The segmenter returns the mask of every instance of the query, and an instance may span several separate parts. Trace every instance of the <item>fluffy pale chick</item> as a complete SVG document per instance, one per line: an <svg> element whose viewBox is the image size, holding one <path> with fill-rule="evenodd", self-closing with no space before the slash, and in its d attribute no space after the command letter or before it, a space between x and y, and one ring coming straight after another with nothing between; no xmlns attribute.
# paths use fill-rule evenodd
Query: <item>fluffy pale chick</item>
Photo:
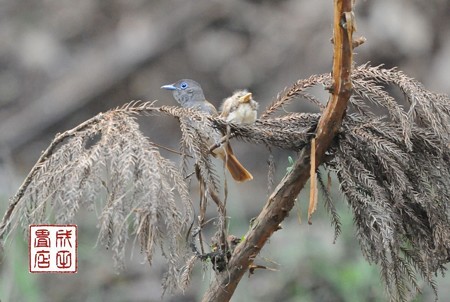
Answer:
<svg viewBox="0 0 450 302"><path fill-rule="evenodd" d="M258 103L252 99L252 94L246 90L240 90L235 92L232 96L226 99L225 100L222 105L222 111L220 116L226 119L226 121L231 122L238 124L251 124L256 121L257 115Z"/></svg>
<svg viewBox="0 0 450 302"><path fill-rule="evenodd" d="M193 80L187 79L183 79L171 84L162 86L161 88L172 91L175 99L182 107L196 109L214 116L218 114L216 108L209 102L205 99L203 91L200 85ZM224 146L220 146L213 151L213 155L225 161L226 159L226 167L235 181L242 182L253 179L253 177L242 165L235 156L229 143ZM222 138L222 134L216 131L210 138L209 142L211 145L217 142Z"/></svg>

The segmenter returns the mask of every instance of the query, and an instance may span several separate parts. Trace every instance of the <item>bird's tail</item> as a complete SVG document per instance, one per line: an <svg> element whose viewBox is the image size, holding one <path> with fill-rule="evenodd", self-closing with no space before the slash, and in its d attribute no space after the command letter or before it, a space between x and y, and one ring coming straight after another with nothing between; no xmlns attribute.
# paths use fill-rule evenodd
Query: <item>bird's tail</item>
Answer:
<svg viewBox="0 0 450 302"><path fill-rule="evenodd" d="M245 168L238 160L233 153L232 149L228 144L227 146L227 155L226 159L224 158L222 159L227 161L226 162L226 166L232 177L235 181L239 182L243 182L248 181L253 179L253 177L251 173L245 169Z"/></svg>

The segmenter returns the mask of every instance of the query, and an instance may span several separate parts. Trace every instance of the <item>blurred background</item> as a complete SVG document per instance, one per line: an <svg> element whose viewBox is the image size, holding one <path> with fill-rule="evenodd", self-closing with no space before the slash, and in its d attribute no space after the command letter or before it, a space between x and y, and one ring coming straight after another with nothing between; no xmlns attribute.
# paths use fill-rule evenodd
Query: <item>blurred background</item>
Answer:
<svg viewBox="0 0 450 302"><path fill-rule="evenodd" d="M260 104L261 112L287 86L299 79L330 71L332 56L332 1L284 0L229 0L108 0L0 0L0 216L5 212L8 202L40 155L57 133L70 129L94 115L133 100L158 100L158 105L176 105L171 94L158 88L182 78L191 78L201 83L207 98L217 106L236 89L248 88ZM363 259L352 228L352 216L334 180L333 193L343 222L343 233L333 245L333 230L323 206L319 208L311 226L306 223L308 192L304 191L282 230L274 234L256 261L279 271L260 270L240 283L232 301L387 301L378 270ZM97 226L95 213L81 211L75 221L79 227L79 272L74 275L28 274L27 244L21 232L15 232L5 248L6 255L0 267L0 301L198 301L215 275L198 265L191 286L184 294L166 295L162 298L161 279L166 267L157 258L150 268L139 252L139 247L130 244L125 271L116 272L113 267L111 253L101 246L96 246ZM355 62L361 64L370 61L372 65L396 66L437 92L450 94L450 0L378 0L356 2L357 37L363 35L368 41L356 49ZM229 182L228 215L232 217L230 232L239 236L245 234L251 218L257 215L267 197L267 160L270 153L264 148L233 142L234 152L255 177L254 181L240 185ZM157 143L176 149L180 136L174 119L148 117L139 120L142 131ZM276 184L284 175L291 153L273 149L277 167ZM441 301L450 300L450 277L438 277ZM292 111L317 111L317 109L299 102L286 109ZM431 289L424 284L424 294L414 301L435 301ZM326 101L328 95L319 89L317 93Z"/></svg>

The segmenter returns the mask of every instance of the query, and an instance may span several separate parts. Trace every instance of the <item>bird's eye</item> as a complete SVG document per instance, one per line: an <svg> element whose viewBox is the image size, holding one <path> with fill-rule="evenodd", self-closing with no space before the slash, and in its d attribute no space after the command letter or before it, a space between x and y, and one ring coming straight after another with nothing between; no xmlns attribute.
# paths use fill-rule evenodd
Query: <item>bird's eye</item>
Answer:
<svg viewBox="0 0 450 302"><path fill-rule="evenodd" d="M185 89L189 86L188 85L186 82L182 82L180 85L180 88L184 90Z"/></svg>

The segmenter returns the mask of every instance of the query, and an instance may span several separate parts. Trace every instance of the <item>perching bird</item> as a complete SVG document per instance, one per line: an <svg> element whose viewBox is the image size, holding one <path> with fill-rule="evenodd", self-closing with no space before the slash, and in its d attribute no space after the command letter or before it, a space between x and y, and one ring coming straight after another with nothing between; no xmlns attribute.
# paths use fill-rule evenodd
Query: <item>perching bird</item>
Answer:
<svg viewBox="0 0 450 302"><path fill-rule="evenodd" d="M226 121L231 122L238 124L251 124L256 121L257 115L258 103L252 99L252 94L246 90L240 90L235 92L232 96L226 99L225 100L222 105L222 111L220 116L226 119Z"/></svg>
<svg viewBox="0 0 450 302"><path fill-rule="evenodd" d="M172 91L175 99L182 107L196 109L207 113L211 115L217 115L217 110L212 104L205 99L201 86L193 80L187 79L183 79L171 84L162 86L161 88ZM224 146L220 146L213 151L213 155L225 161L226 159L226 166L234 180L241 182L253 179L253 177L243 166L234 155L229 143ZM221 134L217 132L217 135L211 139L211 145L218 142L221 138Z"/></svg>

